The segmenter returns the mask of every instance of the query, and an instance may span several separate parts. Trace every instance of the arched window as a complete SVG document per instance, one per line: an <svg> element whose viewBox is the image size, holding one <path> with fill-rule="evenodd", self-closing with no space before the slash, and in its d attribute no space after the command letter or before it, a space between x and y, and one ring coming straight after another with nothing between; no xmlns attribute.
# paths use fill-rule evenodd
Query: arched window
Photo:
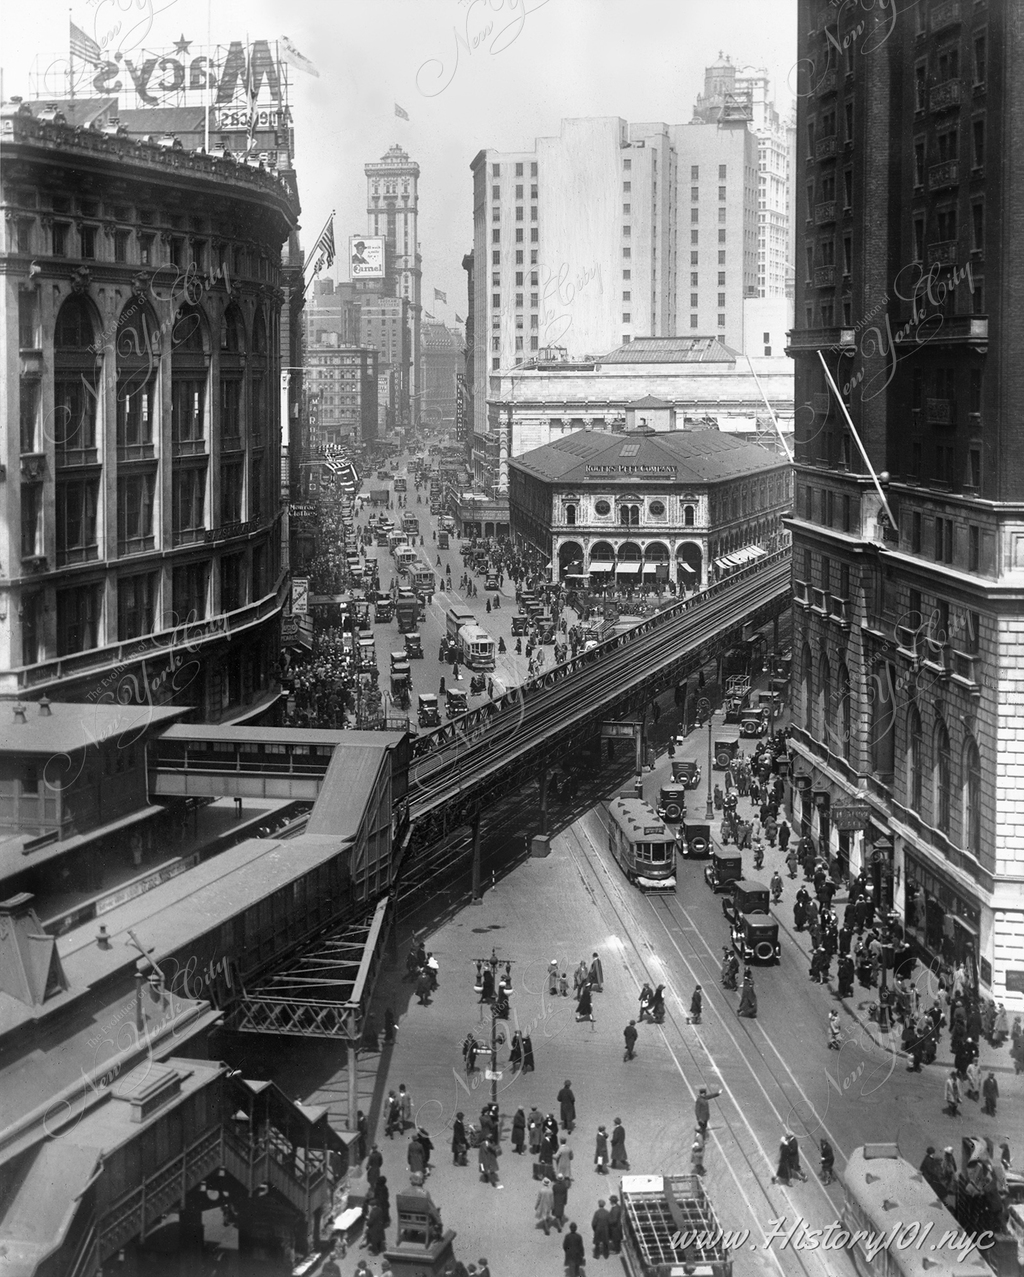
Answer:
<svg viewBox="0 0 1024 1277"><path fill-rule="evenodd" d="M804 708L804 729L813 736L814 726L814 695L812 657L810 646L806 642L803 646L801 660Z"/></svg>
<svg viewBox="0 0 1024 1277"><path fill-rule="evenodd" d="M224 313L220 333L220 431L224 451L242 449L242 381L244 365L244 330L241 314L236 304L230 304Z"/></svg>
<svg viewBox="0 0 1024 1277"><path fill-rule="evenodd" d="M852 725L853 713L851 684L848 668L844 661L839 664L838 679L839 712L838 716L839 752L844 759L849 761L852 750Z"/></svg>
<svg viewBox="0 0 1024 1277"><path fill-rule="evenodd" d="M981 771L980 756L977 744L973 736L968 734L963 753L963 848L980 861L982 840L981 827Z"/></svg>
<svg viewBox="0 0 1024 1277"><path fill-rule="evenodd" d="M951 764L950 743L948 731L942 718L938 716L933 734L933 809L935 826L943 833L948 833L950 826L950 812Z"/></svg>
<svg viewBox="0 0 1024 1277"><path fill-rule="evenodd" d="M54 334L54 400L53 439L58 452L95 449L96 445L96 427L98 392L98 356L94 349L95 333L92 314L88 302L82 296L71 296L62 305L57 318Z"/></svg>
<svg viewBox="0 0 1024 1277"><path fill-rule="evenodd" d="M573 504L565 506L565 521L567 525L575 526L577 521L577 507Z"/></svg>
<svg viewBox="0 0 1024 1277"><path fill-rule="evenodd" d="M689 505L684 507L684 526L689 527L694 526L695 511L693 506Z"/></svg>
<svg viewBox="0 0 1024 1277"><path fill-rule="evenodd" d="M920 813L923 799L924 760L924 737L921 717L916 705L911 705L907 714L907 794L908 804L912 810Z"/></svg>
<svg viewBox="0 0 1024 1277"><path fill-rule="evenodd" d="M252 442L257 446L265 443L270 437L271 402L268 393L267 341L266 326L262 309L257 309L254 317L253 330L252 355L249 362L250 372L250 417Z"/></svg>
<svg viewBox="0 0 1024 1277"><path fill-rule="evenodd" d="M619 507L620 517L620 524L623 526L638 526L640 521L640 509L639 505L631 504L626 504Z"/></svg>
<svg viewBox="0 0 1024 1277"><path fill-rule="evenodd" d="M834 741L834 735L835 725L832 718L831 687L831 675L830 664L826 654L822 652L819 661L818 694L818 706L817 715L818 729L817 738L825 743L830 749Z"/></svg>
<svg viewBox="0 0 1024 1277"><path fill-rule="evenodd" d="M202 442L205 436L205 396L208 366L205 341L205 324L201 313L196 307L184 306L177 312L171 334L172 384L172 441L177 453L193 453L204 450Z"/></svg>
<svg viewBox="0 0 1024 1277"><path fill-rule="evenodd" d="M883 784L892 784L895 762L895 702L896 670L893 662L882 662L874 669L871 693L872 707L872 763L875 774Z"/></svg>
<svg viewBox="0 0 1024 1277"><path fill-rule="evenodd" d="M132 298L121 311L115 345L117 376L116 406L117 410L117 444L120 458L128 460L153 455L153 429L155 396L160 354L159 326L148 306L139 298Z"/></svg>

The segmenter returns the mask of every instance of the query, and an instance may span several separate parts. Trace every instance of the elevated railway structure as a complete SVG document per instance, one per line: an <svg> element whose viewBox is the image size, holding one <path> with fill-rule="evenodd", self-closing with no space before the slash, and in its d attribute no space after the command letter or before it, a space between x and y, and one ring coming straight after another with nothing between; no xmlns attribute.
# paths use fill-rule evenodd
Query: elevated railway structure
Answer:
<svg viewBox="0 0 1024 1277"><path fill-rule="evenodd" d="M779 617L790 603L790 553L784 550L740 571L698 595L684 600L482 707L413 741L407 791L408 817L418 842L431 842L460 825L473 821L481 809L529 781L540 779L542 822L546 807L546 778L548 769L593 739L605 720L624 717L645 707L656 694L692 675L717 658L725 648Z"/></svg>

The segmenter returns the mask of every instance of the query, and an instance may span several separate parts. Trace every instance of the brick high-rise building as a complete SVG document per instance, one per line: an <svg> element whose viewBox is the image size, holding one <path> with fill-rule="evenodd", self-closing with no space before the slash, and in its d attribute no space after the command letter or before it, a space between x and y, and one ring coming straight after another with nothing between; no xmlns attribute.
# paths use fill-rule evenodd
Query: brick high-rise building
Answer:
<svg viewBox="0 0 1024 1277"><path fill-rule="evenodd" d="M922 0L890 25L881 9L856 40L846 40L842 12L824 0L800 0L799 218L796 326L790 338L796 379L794 730L797 816L844 872L864 869L924 957L965 969L982 994L1024 1011L1024 740L1024 438L1017 421L1023 389L1024 314L1018 284L1024 270L1024 207L1019 199L1024 158L1024 30L1009 4ZM851 432L826 366L851 417Z"/></svg>

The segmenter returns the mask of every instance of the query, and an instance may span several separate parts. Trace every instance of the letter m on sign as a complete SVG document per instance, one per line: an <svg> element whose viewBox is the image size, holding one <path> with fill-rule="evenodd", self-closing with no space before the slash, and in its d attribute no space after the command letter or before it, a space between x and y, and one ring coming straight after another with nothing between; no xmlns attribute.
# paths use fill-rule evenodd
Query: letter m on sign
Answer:
<svg viewBox="0 0 1024 1277"><path fill-rule="evenodd" d="M251 97L252 102L257 101L262 84L265 78L270 93L275 101L281 101L281 87L278 66L272 57L267 40L255 40L252 45L248 81L246 51L241 42L235 41L229 47L217 88L217 104L227 106L235 100L236 94L242 97Z"/></svg>

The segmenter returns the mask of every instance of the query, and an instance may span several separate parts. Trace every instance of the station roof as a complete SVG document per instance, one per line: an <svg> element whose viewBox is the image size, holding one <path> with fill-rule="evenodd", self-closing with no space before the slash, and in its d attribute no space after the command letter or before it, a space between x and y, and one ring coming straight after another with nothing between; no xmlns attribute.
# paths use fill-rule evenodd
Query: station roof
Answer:
<svg viewBox="0 0 1024 1277"><path fill-rule="evenodd" d="M601 357L600 364L699 363L724 363L735 364L740 355L715 336L681 336L677 337L638 337Z"/></svg>
<svg viewBox="0 0 1024 1277"><path fill-rule="evenodd" d="M307 836L336 835L354 839L365 816L369 815L369 805L375 783L382 767L391 765L387 757L389 750L402 740L402 733L368 732L348 732L342 734L349 737L373 738L361 742L358 748L350 747L348 741L342 741L336 746L315 804L309 816L306 830Z"/></svg>
<svg viewBox="0 0 1024 1277"><path fill-rule="evenodd" d="M46 756L77 751L109 741L131 745L186 714L188 707L57 702L48 702L49 713L43 713L42 702L26 702L21 705L26 720L22 722L16 710L20 707L8 701L6 706L0 704L0 754Z"/></svg>
<svg viewBox="0 0 1024 1277"><path fill-rule="evenodd" d="M783 455L736 437L711 430L624 434L593 431L578 431L509 461L509 466L544 481L577 486L614 483L633 485L644 482L704 485L742 477L753 472L770 470L788 465Z"/></svg>

